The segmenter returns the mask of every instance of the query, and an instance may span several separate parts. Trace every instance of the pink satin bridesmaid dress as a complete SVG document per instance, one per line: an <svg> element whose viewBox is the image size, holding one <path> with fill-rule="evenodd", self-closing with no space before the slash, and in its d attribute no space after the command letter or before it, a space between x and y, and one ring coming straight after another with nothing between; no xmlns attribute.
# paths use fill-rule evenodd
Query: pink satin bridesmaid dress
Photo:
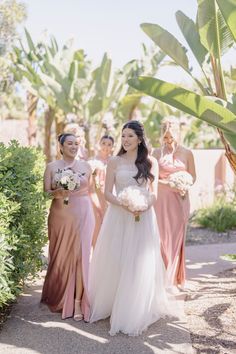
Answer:
<svg viewBox="0 0 236 354"><path fill-rule="evenodd" d="M88 277L90 257L95 221L92 203L89 194L89 176L86 174L80 177L80 186L79 190L71 193L68 205L64 204L62 199L53 199L50 210L48 221L49 251L49 264L43 288L42 297L41 301L47 304L51 311L56 312L62 312L63 319L73 316L74 310L75 291L76 283L76 270L77 262L82 258L82 275L84 288L81 306L85 321L88 321L90 313L88 297ZM78 162L73 169L78 169ZM78 174L84 171L78 170Z"/></svg>
<svg viewBox="0 0 236 354"><path fill-rule="evenodd" d="M178 192L169 186L159 183L158 188L158 196L155 208L160 234L162 256L167 270L167 286L177 285L184 286L186 276L185 271L185 241L186 231L190 210L190 203L188 193L183 199ZM159 179L167 179L170 174L179 171L186 171L187 167L184 160L172 153L162 155L159 159Z"/></svg>

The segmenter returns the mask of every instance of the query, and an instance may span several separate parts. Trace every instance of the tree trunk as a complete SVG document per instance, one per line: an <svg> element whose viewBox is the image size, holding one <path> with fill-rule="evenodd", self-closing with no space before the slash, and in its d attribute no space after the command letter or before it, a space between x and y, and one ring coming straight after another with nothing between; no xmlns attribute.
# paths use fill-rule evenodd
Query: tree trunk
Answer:
<svg viewBox="0 0 236 354"><path fill-rule="evenodd" d="M30 146L36 146L36 138L37 130L36 111L38 101L38 97L34 95L28 91L27 94L27 102L28 122L28 142Z"/></svg>
<svg viewBox="0 0 236 354"><path fill-rule="evenodd" d="M49 107L45 113L45 118L44 133L44 152L46 156L46 162L48 163L52 160L51 151L51 129L54 118L54 111L53 109Z"/></svg>
<svg viewBox="0 0 236 354"><path fill-rule="evenodd" d="M217 129L220 135L222 143L224 144L225 150L225 154L234 173L236 176L236 154L231 150L230 146L224 137L223 132L219 129Z"/></svg>
<svg viewBox="0 0 236 354"><path fill-rule="evenodd" d="M65 127L65 123L63 120L62 121L60 116L60 120L57 116L56 118L56 138L61 134L64 132ZM60 159L61 158L61 154L59 150L59 148L57 148L57 159Z"/></svg>

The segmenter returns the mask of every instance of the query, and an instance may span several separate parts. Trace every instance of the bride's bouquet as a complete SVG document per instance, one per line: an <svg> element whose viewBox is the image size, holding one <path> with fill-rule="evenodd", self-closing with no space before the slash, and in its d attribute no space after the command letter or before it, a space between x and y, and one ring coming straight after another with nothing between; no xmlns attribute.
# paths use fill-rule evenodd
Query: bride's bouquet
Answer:
<svg viewBox="0 0 236 354"><path fill-rule="evenodd" d="M70 168L66 168L68 169L58 169L56 173L55 174L55 179L56 185L57 187L61 187L66 190L73 191L79 188L80 186L80 177L85 174L79 174L75 172ZM67 196L64 200L64 204L68 205L69 199Z"/></svg>
<svg viewBox="0 0 236 354"><path fill-rule="evenodd" d="M127 207L131 212L144 211L148 209L149 195L148 191L140 188L136 186L131 186L124 188L118 195L118 200L121 205ZM141 216L137 215L139 216L135 216L135 221L139 221Z"/></svg>
<svg viewBox="0 0 236 354"><path fill-rule="evenodd" d="M167 180L170 186L171 187L180 190L180 195L184 198L186 194L189 189L193 184L193 179L191 175L186 171L180 171L170 174Z"/></svg>

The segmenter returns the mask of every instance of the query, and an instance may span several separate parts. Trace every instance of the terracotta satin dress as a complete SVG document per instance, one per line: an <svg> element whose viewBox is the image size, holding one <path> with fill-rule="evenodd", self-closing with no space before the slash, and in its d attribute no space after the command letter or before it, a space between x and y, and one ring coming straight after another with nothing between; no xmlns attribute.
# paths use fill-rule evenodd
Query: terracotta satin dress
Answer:
<svg viewBox="0 0 236 354"><path fill-rule="evenodd" d="M88 297L88 278L89 264L92 240L95 225L95 221L92 204L88 190L88 178L86 175L81 177L80 182L81 184L79 190L75 192L70 196L68 205L64 205L62 199L53 199L51 206L48 221L49 251L49 264L43 288L42 297L41 301L47 304L51 311L55 312L62 311L62 319L73 317L76 281L76 268L78 260L82 257L82 273L84 288L81 307L85 320L88 320L90 315Z"/></svg>
<svg viewBox="0 0 236 354"><path fill-rule="evenodd" d="M186 275L185 274L185 241L186 229L189 217L190 209L189 197L188 193L183 200L179 193L167 185L159 183L158 188L158 196L155 208L160 234L162 256L167 269L167 286L178 285L184 285ZM187 167L184 161L181 160L171 153L160 156L159 162L159 179L166 179L171 174L178 171L186 171Z"/></svg>

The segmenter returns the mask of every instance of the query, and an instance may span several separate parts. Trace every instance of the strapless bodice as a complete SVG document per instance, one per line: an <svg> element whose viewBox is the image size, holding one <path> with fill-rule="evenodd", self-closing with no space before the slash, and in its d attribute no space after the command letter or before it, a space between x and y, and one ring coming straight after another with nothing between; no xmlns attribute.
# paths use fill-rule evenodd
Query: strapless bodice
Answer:
<svg viewBox="0 0 236 354"><path fill-rule="evenodd" d="M180 171L186 171L187 169L186 163L182 160L176 156L172 154L167 154L162 156L161 156L158 162L159 164L159 178L162 179L167 179L170 174Z"/></svg>
<svg viewBox="0 0 236 354"><path fill-rule="evenodd" d="M140 183L137 182L134 178L138 172L137 167L133 164L119 164L116 169L115 178L115 187L117 195L120 191L129 186L137 186L141 188L147 188L147 182L145 181L140 181Z"/></svg>

